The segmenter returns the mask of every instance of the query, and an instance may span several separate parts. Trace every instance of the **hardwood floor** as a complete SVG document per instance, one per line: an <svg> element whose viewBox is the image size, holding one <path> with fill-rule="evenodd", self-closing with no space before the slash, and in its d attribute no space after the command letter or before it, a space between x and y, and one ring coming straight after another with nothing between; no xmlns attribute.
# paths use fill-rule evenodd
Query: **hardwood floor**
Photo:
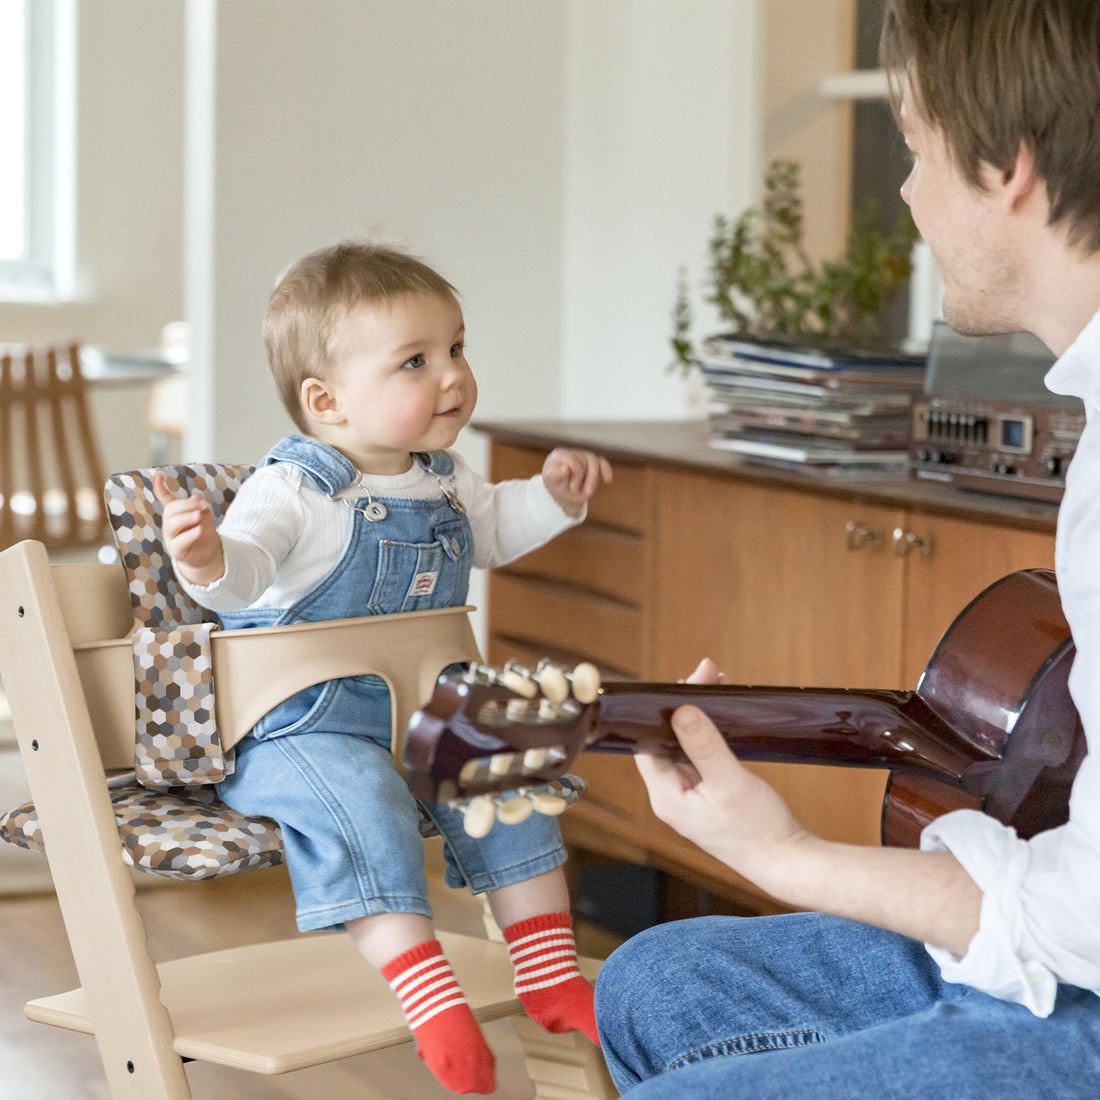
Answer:
<svg viewBox="0 0 1100 1100"><path fill-rule="evenodd" d="M78 985L56 900L50 892L36 895L0 897L0 1100L109 1100L93 1039L24 1020L21 1007L27 999ZM139 902L149 930L150 951L158 959L296 934L289 885L284 872L280 868L195 884L155 885L139 890ZM438 1086L408 1045L278 1077L263 1077L204 1063L191 1063L186 1069L195 1097L203 1100L341 1100L346 1096L364 1100L440 1100L454 1095ZM435 842L429 842L428 863L438 927L459 932L482 934L480 903L441 884L442 859ZM526 1100L534 1095L523 1065L521 1049L507 1020L487 1024L485 1034L497 1057L498 1098ZM581 948L591 955L595 941Z"/></svg>

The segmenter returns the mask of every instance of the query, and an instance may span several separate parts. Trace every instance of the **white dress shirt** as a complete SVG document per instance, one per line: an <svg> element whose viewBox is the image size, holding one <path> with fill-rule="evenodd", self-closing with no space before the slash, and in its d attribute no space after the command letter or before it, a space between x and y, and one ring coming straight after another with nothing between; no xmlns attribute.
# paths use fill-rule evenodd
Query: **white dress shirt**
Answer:
<svg viewBox="0 0 1100 1100"><path fill-rule="evenodd" d="M1077 651L1068 685L1082 720L1089 751L1081 765L1072 790L1068 823L1024 841L994 819L973 811L957 811L929 824L922 838L922 848L950 850L983 890L979 930L962 958L928 945L945 978L1027 1006L1035 1015L1047 1016L1053 1009L1058 981L1100 993L1100 415L1100 312L1047 374L1046 384L1051 391L1082 398L1087 422L1069 470L1057 528L1056 566L1060 595Z"/></svg>

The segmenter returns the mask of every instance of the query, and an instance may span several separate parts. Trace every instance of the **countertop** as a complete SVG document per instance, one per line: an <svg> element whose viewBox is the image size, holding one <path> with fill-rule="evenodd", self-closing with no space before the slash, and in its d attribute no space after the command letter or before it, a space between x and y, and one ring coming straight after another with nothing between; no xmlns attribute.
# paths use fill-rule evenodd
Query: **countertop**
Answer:
<svg viewBox="0 0 1100 1100"><path fill-rule="evenodd" d="M891 507L920 510L972 520L1011 524L1026 529L1053 533L1056 525L1057 504L956 488L946 483L910 477L876 479L832 478L758 464L709 445L707 423L700 420L638 421L530 420L500 421L475 421L470 427L500 442L551 449L560 445L594 450L614 461L640 463L712 474L723 474L737 479L822 493L838 498Z"/></svg>

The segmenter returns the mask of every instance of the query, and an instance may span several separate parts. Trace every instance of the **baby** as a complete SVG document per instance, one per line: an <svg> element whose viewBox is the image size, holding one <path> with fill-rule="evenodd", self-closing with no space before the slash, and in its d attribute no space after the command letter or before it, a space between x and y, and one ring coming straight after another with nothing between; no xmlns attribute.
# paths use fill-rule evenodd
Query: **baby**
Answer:
<svg viewBox="0 0 1100 1100"><path fill-rule="evenodd" d="M492 567L526 554L584 518L588 498L612 473L607 461L588 452L559 449L548 455L540 477L489 485L449 450L474 410L478 390L465 355L463 314L453 287L427 265L399 251L347 242L306 255L282 276L269 301L263 329L268 358L282 401L299 430L270 449L216 528L209 504L198 496L177 500L157 476L166 546L187 593L234 628L410 611L465 603L471 566ZM375 676L338 679L304 690L265 715L237 746L235 771L217 787L222 800L242 813L272 817L281 824L300 930L343 926L400 998L420 1055L442 1085L458 1093L490 1093L495 1087L494 1059L434 935L425 877L418 805L391 763L389 689ZM528 1015L552 1032L579 1030L597 1042L592 987L578 972L557 820L537 814L476 840L465 833L460 814L443 805L423 806L445 839L446 882L487 895L516 967L516 991Z"/></svg>

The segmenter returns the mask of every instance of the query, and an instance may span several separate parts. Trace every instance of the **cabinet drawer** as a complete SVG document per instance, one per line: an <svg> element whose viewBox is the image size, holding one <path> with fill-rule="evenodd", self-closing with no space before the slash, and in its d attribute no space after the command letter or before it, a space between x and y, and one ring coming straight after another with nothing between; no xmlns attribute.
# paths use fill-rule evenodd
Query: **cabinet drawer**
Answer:
<svg viewBox="0 0 1100 1100"><path fill-rule="evenodd" d="M574 653L617 674L638 678L644 666L645 634L644 614L639 608L580 590L566 588L555 582L498 573L490 576L489 603L493 636L523 643L535 650L548 648L565 653Z"/></svg>
<svg viewBox="0 0 1100 1100"><path fill-rule="evenodd" d="M561 581L571 586L602 594L622 602L640 605L646 602L647 590L645 543L639 535L589 522L572 528L545 545L508 566L508 573Z"/></svg>
<svg viewBox="0 0 1100 1100"><path fill-rule="evenodd" d="M604 524L626 531L648 534L652 527L651 478L650 472L642 467L616 463L613 467L613 480L610 485L602 485L589 501L588 518L590 522Z"/></svg>

